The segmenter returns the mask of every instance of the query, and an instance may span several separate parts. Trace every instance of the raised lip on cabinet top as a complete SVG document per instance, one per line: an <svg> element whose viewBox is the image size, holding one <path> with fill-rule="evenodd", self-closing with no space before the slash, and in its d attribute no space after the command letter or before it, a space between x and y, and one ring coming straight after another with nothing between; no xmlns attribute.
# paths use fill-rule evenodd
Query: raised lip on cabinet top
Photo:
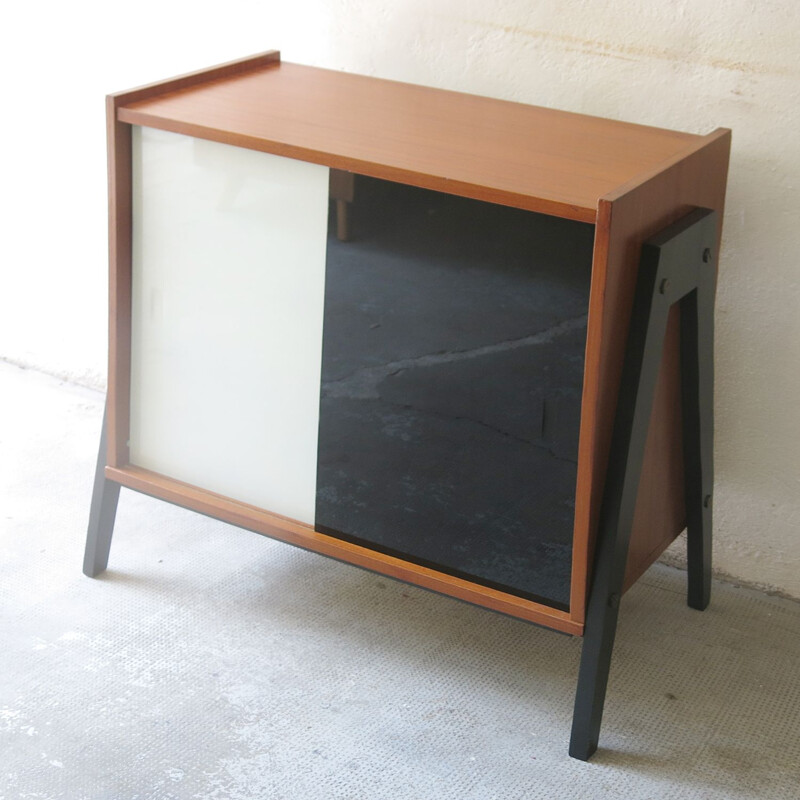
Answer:
<svg viewBox="0 0 800 800"><path fill-rule="evenodd" d="M702 136L342 72L281 62L277 50L111 97L119 122L152 127L303 160L335 168L594 224L600 199L697 148Z"/></svg>

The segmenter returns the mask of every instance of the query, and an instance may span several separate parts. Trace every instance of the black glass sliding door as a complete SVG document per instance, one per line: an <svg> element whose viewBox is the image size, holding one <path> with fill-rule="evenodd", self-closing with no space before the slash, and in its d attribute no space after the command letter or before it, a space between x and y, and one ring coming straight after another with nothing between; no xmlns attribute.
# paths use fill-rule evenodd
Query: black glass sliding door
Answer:
<svg viewBox="0 0 800 800"><path fill-rule="evenodd" d="M317 480L316 529L566 610L569 599L577 451L593 231L592 226L362 177L357 185L354 235L349 243L328 237Z"/></svg>

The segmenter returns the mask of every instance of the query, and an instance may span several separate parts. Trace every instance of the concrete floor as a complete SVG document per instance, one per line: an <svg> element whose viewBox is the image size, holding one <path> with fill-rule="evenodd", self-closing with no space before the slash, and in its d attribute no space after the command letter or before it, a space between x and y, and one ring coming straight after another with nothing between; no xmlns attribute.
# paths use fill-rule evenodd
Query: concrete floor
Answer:
<svg viewBox="0 0 800 800"><path fill-rule="evenodd" d="M0 364L0 798L143 799L199 798L524 800L531 798L799 798L800 792L800 604L717 582L710 610L699 614L684 606L684 574L666 566L654 567L624 599L600 750L590 764L570 760L566 753L580 642L302 552L123 490L109 572L99 581L83 577L80 568L103 396L37 373Z"/></svg>

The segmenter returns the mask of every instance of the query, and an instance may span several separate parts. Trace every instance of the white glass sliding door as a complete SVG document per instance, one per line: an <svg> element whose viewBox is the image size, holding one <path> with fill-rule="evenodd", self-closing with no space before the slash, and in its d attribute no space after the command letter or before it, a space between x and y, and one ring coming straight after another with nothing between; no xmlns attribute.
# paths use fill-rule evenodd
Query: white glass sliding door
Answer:
<svg viewBox="0 0 800 800"><path fill-rule="evenodd" d="M328 197L328 168L154 129L133 127L133 261L130 453L133 464L309 524L314 520Z"/></svg>

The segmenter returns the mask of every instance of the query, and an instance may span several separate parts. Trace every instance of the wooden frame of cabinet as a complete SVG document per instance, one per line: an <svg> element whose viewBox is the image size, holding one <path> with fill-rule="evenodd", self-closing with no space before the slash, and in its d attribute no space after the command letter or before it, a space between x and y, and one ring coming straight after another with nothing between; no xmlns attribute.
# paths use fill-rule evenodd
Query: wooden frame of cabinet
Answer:
<svg viewBox="0 0 800 800"><path fill-rule="evenodd" d="M106 444L101 451L95 495L94 542L87 550L86 574L96 574L106 567L118 487L124 486L313 551L572 635L583 635L627 337L643 243L697 208L715 210L714 254L718 253L731 133L724 128L699 136L284 63L275 51L108 97L110 276L110 333ZM131 465L127 446L130 409L131 331L131 128L136 124L305 161L345 171L593 224L595 228L580 432L569 611L557 609L320 533L310 526ZM669 313L662 359L658 367L623 586L629 588L686 526L681 415L680 313L676 304Z"/></svg>

